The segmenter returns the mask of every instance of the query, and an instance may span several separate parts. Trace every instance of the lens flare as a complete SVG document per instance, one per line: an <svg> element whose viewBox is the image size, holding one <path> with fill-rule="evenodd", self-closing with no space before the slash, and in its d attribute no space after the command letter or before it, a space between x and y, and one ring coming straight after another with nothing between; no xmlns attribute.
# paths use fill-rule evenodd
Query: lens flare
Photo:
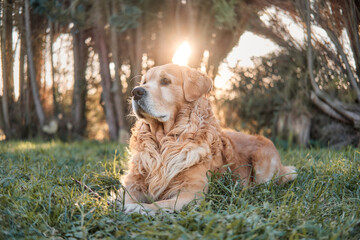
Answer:
<svg viewBox="0 0 360 240"><path fill-rule="evenodd" d="M172 59L172 62L179 65L184 66L188 64L189 59L191 52L191 48L188 42L185 41L179 46L174 55Z"/></svg>

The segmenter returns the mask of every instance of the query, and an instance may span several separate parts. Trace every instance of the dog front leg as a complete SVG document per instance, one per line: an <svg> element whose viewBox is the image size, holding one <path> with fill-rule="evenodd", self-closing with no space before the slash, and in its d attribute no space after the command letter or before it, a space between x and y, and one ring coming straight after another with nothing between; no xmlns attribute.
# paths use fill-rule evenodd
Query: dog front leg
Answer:
<svg viewBox="0 0 360 240"><path fill-rule="evenodd" d="M130 203L125 206L125 212L128 213L139 212L137 213L145 214L154 215L156 211L161 210L172 212L181 210L184 206L202 195L201 193L185 192L181 193L181 191L178 195L170 199L157 201L151 204Z"/></svg>
<svg viewBox="0 0 360 240"><path fill-rule="evenodd" d="M146 200L146 196L140 191L133 189L130 190L124 187L118 190L117 193L111 194L110 201L115 202L119 208L119 209L124 210L125 210L127 205L133 204L137 204L140 202L145 202Z"/></svg>

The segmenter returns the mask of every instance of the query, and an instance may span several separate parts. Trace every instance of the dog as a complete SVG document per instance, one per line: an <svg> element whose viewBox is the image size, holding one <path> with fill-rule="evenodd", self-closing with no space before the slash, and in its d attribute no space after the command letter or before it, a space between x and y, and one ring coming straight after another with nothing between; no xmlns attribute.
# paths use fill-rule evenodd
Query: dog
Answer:
<svg viewBox="0 0 360 240"><path fill-rule="evenodd" d="M193 200L202 196L207 191L208 179L206 174L210 171L224 171L224 165L230 168L235 180L241 181L244 186L266 183L273 179L279 184L296 179L296 167L282 165L278 152L272 142L264 137L249 135L242 133L222 130L214 115L210 102L206 97L212 87L212 80L204 74L190 67L168 64L151 68L142 78L140 85L132 90L132 108L138 119L133 128L129 146L131 155L131 159L128 172L122 179L123 187L118 195L123 204L126 213L154 213L160 209L171 211L177 211Z"/></svg>

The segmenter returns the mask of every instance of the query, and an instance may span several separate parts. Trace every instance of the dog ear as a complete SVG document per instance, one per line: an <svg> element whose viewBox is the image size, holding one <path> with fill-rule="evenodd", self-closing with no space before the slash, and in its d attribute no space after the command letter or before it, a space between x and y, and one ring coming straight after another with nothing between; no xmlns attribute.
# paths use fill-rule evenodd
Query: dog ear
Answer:
<svg viewBox="0 0 360 240"><path fill-rule="evenodd" d="M185 99L189 102L195 101L195 100L199 99L202 95L206 94L211 91L212 85L212 81L209 77L193 68L182 66L181 68L182 72L183 82L183 88Z"/></svg>

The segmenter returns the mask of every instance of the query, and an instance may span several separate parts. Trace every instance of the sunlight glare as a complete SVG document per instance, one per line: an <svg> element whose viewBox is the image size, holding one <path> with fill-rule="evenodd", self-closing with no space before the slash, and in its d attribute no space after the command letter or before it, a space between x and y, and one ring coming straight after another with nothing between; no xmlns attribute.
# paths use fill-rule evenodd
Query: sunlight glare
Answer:
<svg viewBox="0 0 360 240"><path fill-rule="evenodd" d="M186 41L179 46L174 55L172 59L172 62L179 65L184 66L188 64L189 58L191 53L191 49L189 43Z"/></svg>
<svg viewBox="0 0 360 240"><path fill-rule="evenodd" d="M215 78L214 84L216 88L223 90L227 90L231 88L231 84L229 84L229 81L234 74L230 69L238 66L246 68L254 68L255 66L252 58L257 57L264 56L272 52L278 51L279 47L271 41L247 31L246 30L241 37L237 46L236 45L228 55L225 62L220 64L218 74Z"/></svg>

